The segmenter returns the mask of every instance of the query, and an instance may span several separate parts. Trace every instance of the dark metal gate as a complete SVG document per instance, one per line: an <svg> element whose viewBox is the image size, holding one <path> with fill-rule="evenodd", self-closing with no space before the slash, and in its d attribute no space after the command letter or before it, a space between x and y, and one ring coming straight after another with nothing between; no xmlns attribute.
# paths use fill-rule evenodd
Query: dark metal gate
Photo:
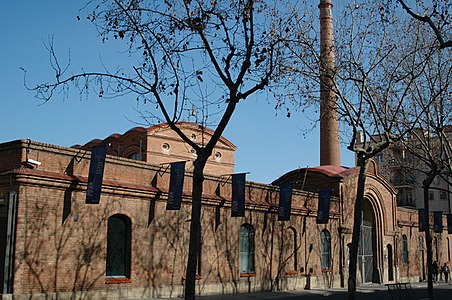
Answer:
<svg viewBox="0 0 452 300"><path fill-rule="evenodd" d="M371 222L363 220L362 221L360 239L359 244L358 261L362 276L362 283L371 283L373 278L373 248L372 229Z"/></svg>

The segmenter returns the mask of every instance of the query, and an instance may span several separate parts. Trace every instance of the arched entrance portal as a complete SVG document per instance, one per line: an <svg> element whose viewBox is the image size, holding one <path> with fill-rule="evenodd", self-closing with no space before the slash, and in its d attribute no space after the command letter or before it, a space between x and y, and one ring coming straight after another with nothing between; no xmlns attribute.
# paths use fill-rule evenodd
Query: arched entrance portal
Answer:
<svg viewBox="0 0 452 300"><path fill-rule="evenodd" d="M365 198L363 202L362 216L361 225L361 230L359 246L358 259L359 268L361 273L361 277L362 283L366 283L379 282L379 278L376 266L376 229L375 214L373 209L368 199Z"/></svg>

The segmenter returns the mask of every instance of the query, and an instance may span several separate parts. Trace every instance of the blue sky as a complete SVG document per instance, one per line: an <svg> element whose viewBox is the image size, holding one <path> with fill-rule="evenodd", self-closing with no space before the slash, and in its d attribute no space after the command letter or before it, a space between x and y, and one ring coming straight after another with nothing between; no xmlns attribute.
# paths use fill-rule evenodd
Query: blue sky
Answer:
<svg viewBox="0 0 452 300"><path fill-rule="evenodd" d="M52 80L54 74L50 66L48 53L43 43L53 36L56 52L63 58L67 58L70 50L71 63L76 69L99 70L103 63L114 66L115 62L124 58L124 54L112 43L102 44L93 25L87 20L78 21L77 16L85 1L53 0L27 1L23 0L3 1L0 7L0 99L1 103L0 126L0 142L26 138L42 142L65 146L85 143L95 138L104 138L113 133L122 133L142 122L136 110L145 108L142 104L138 105L133 96L111 99L100 99L94 94L82 98L76 93L70 93L68 98L59 95L44 105L33 94L24 87L24 74L21 68L27 69L27 82L31 85ZM277 113L274 109L274 103L267 103L255 96L240 103L224 135L228 139L238 147L235 156L236 172L250 172L247 179L255 182L268 183L289 171L301 167L319 165L319 136L317 128L305 135L304 129L312 127L306 116L300 112L292 113L291 118L287 118L284 112ZM350 166L354 163L353 154L343 147L341 154L343 165Z"/></svg>

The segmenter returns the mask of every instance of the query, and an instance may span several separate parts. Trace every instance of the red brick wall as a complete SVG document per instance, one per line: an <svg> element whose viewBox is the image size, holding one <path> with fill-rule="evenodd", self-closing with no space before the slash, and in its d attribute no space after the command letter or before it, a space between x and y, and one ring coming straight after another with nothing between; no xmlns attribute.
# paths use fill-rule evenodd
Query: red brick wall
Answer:
<svg viewBox="0 0 452 300"><path fill-rule="evenodd" d="M188 170L184 186L184 203L180 211L166 211L166 192L168 188L169 171L166 167L115 157L107 157L101 200L99 205L85 205L86 190L90 153L82 150L54 146L33 142L30 146L29 156L43 163L34 169L22 169L11 176L0 176L0 191L18 190L19 202L17 220L14 292L18 294L27 294L42 291L109 290L173 286L176 294L186 269L189 234L191 175ZM339 225L344 233L345 246L349 241L353 212L353 205L356 188L353 175L342 181L336 191L341 191L342 203L334 196L331 206L330 222L326 225L316 225L317 194L294 190L291 222L277 222L278 196L278 187L248 182L246 188L247 207L246 216L242 218L232 218L230 209L231 187L230 177L207 177L205 181L202 220L201 287L217 285L217 292L248 280L240 277L239 258L239 246L240 226L247 222L255 228L255 244L256 276L251 282L254 289L268 289L271 281L279 288L284 288L284 280L290 278L304 278L301 268L305 271L313 268L313 275L322 278L320 262L320 232L326 228L331 234L333 273L337 278L339 273L340 247ZM416 211L396 208L393 204L395 200L391 190L383 187L375 176L369 176L367 194L378 197L383 250L388 243L393 245L400 277L418 276L419 269L416 265L417 228L406 224L416 224ZM105 283L107 219L114 214L124 214L132 220L132 254L131 279L129 283L113 284ZM286 271L292 271L294 263L282 237L289 227L295 229L298 245L298 274L286 275ZM409 236L410 267L400 264L401 251L400 238L403 233ZM20 159L14 159L25 150L18 143L13 152L0 145L0 156L4 161L9 154L16 163L8 165L14 168L20 167ZM442 262L447 253L446 233L438 236ZM65 198L71 197L71 211L65 214ZM398 227L394 221L402 221Z"/></svg>
<svg viewBox="0 0 452 300"><path fill-rule="evenodd" d="M155 200L154 217L148 226L150 206L154 196L152 192L145 197L137 197L131 194L115 195L115 189L105 188L100 205L85 205L85 191L74 191L72 195L72 212L63 223L64 188L60 187L32 186L27 184L28 178L21 178L22 183L19 193L19 208L17 229L16 268L14 289L16 293L31 293L41 291L62 291L118 288L120 286L105 283L106 236L108 217L117 213L127 215L132 220L132 265L131 282L121 285L129 288L136 287L174 285L180 284L186 268L190 212L190 206L186 204L181 211L165 211L166 202L162 200ZM297 230L298 240L313 244L313 251L307 256L303 253L305 249L300 249L298 255L300 267L304 267L307 259L308 268L313 267L315 274L320 274L319 243L320 231L326 227L333 233L337 231L337 222L333 221L328 225L316 226L314 218L308 218L306 236L302 234L302 216L295 214L290 222L278 222L276 214L249 210L244 218L231 218L229 208L220 208L220 223L215 222L216 206L204 205L202 220L202 269L203 283L222 283L240 279L239 266L239 240L240 224L249 223L255 227L256 277L260 280L273 280L279 275L285 277L283 264L287 257L280 257L282 230L292 226ZM336 237L332 242L335 246L333 250L334 256L338 255L338 242Z"/></svg>
<svg viewBox="0 0 452 300"><path fill-rule="evenodd" d="M167 191L169 172L166 168L114 157L107 158L101 199L98 205L85 205L85 190L90 156L85 151L34 143L29 153L43 163L35 169L26 169L15 175L15 185L19 186L19 198L14 291L18 294L59 291L110 289L174 285L180 285L186 269L189 233L191 176L187 173L184 193L187 197L180 211L166 211L166 196L157 190ZM290 226L295 228L299 245L307 241L312 245L312 252L305 254L306 246L298 249L298 267L314 268L314 274L320 274L320 231L327 227L333 235L333 256L338 257L337 218L325 226L315 224L315 213L308 217L305 231L302 223L308 207L314 211L316 207L315 194L295 192L293 203L293 214L291 222L277 222L278 188L249 182L246 191L249 210L244 218L231 218L230 205L231 189L229 177L207 177L204 187L205 198L202 219L202 251L201 272L203 284L231 284L232 280L241 281L239 267L239 240L240 226L247 222L255 227L256 289L263 282L273 281L278 277L285 277L285 271L294 267L284 265L290 253L282 247L282 233ZM124 214L132 220L132 254L131 283L107 284L105 274L107 220L112 214ZM71 209L69 214L64 215L65 195L71 195ZM337 205L333 203L332 207L337 215ZM218 205L220 214L219 223L217 217ZM151 182L156 183L156 189L151 186ZM215 194L217 190L222 198Z"/></svg>

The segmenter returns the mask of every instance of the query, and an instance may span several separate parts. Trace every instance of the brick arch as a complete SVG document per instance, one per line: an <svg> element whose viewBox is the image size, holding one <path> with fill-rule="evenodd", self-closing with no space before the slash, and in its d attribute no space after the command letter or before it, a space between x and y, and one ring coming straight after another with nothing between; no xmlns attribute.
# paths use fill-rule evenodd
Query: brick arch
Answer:
<svg viewBox="0 0 452 300"><path fill-rule="evenodd" d="M386 228L385 225L385 219L386 221L385 215L388 213L385 208L383 196L378 188L374 186L367 186L365 192L365 196L364 196L370 203L374 211L375 216L375 220L380 228Z"/></svg>
<svg viewBox="0 0 452 300"><path fill-rule="evenodd" d="M383 281L384 259L384 252L385 248L383 235L384 221L384 212L383 199L381 194L378 189L374 187L370 187L365 191L364 201L367 201L372 211L375 233L374 244L375 242L373 256L374 254L374 273L376 270L377 274L374 276L374 280L378 280L381 284Z"/></svg>
<svg viewBox="0 0 452 300"><path fill-rule="evenodd" d="M131 144L132 145L127 145L121 152L121 157L129 158L129 156L136 153L139 154L140 152L140 147L139 145ZM141 152L143 152L142 149Z"/></svg>

